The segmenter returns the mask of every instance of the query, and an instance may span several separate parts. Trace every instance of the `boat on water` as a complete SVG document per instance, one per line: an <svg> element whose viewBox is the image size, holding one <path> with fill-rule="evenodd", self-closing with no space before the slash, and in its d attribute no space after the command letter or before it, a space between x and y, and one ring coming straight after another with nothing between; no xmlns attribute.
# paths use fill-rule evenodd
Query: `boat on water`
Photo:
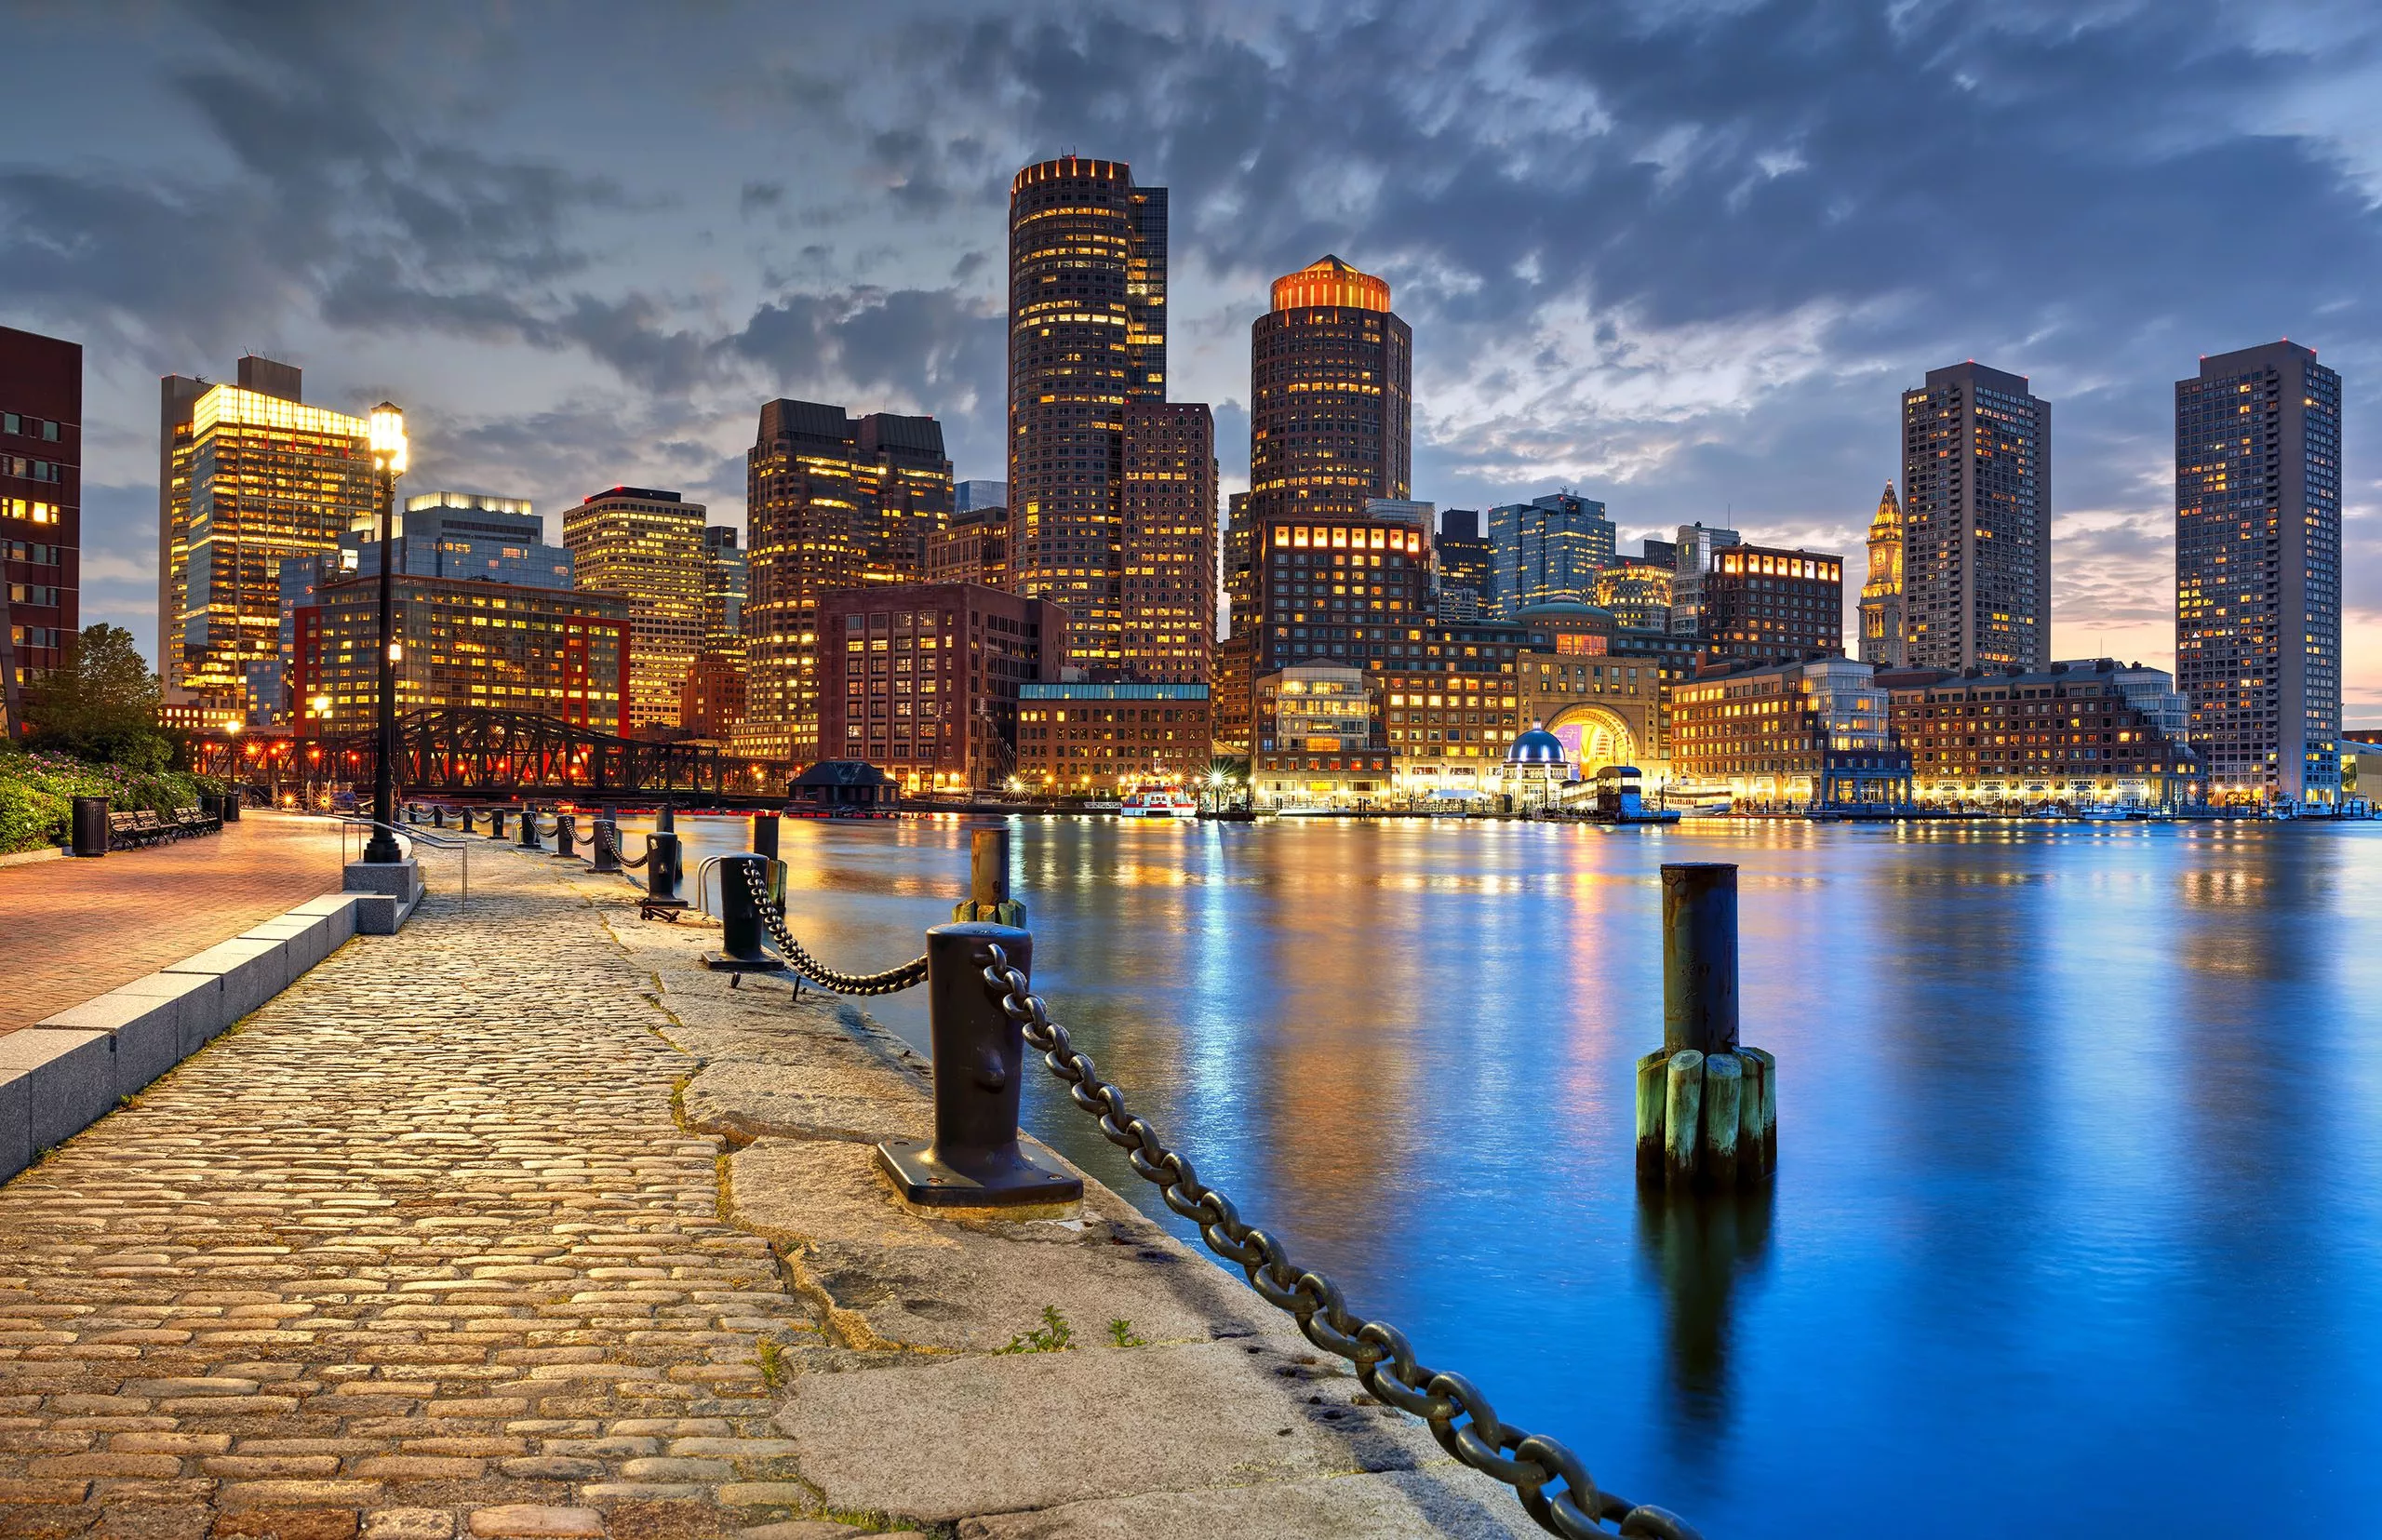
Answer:
<svg viewBox="0 0 2382 1540"><path fill-rule="evenodd" d="M1198 802L1179 786L1147 784L1137 788L1120 801L1117 810L1119 817L1137 818L1195 819L1198 813Z"/></svg>
<svg viewBox="0 0 2382 1540"><path fill-rule="evenodd" d="M1646 807L1642 800L1640 772L1635 766L1604 766L1594 777L1594 804L1586 816L1588 822L1605 824L1664 824L1679 823L1681 815L1678 810Z"/></svg>

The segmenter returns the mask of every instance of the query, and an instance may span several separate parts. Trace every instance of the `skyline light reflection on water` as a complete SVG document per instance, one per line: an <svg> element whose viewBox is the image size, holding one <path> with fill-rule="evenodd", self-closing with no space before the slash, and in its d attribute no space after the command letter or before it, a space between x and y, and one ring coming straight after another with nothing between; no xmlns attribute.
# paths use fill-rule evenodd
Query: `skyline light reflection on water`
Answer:
<svg viewBox="0 0 2382 1540"><path fill-rule="evenodd" d="M1015 819L1013 883L1037 935L1037 988L1135 1107L1302 1263L1334 1274L1358 1309L1401 1326L1426 1364L1466 1373L1510 1421L1569 1441L1601 1482L1681 1512L1711 1537L1866 1533L2237 1533L2244 1497L2306 1533L2375 1533L2382 1357L2370 1319L2382 1301L2382 827L1933 824L1881 827L1698 822L1667 831L1452 821L1209 825ZM1781 1173L1766 1198L1669 1206L1639 1198L1632 1174L1631 1064L1661 1039L1658 864L1681 859L1739 862L1744 1039L1779 1056ZM784 822L796 932L831 966L873 971L911 957L964 888L969 821ZM1190 1236L1042 1070L1028 1077L1028 1126L1144 1209ZM744 821L681 819L689 862L744 844ZM890 1028L923 1042L923 991L863 1003Z"/></svg>

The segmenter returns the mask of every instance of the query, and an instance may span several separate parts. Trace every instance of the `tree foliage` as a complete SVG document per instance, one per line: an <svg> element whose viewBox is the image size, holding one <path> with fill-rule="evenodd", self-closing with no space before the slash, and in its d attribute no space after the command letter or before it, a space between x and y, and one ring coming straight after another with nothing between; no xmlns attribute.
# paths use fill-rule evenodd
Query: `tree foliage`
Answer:
<svg viewBox="0 0 2382 1540"><path fill-rule="evenodd" d="M62 662L28 691L26 709L32 746L70 754L86 760L152 770L164 769L172 757L171 743L158 727L159 684L127 630L99 623L83 629L68 646Z"/></svg>

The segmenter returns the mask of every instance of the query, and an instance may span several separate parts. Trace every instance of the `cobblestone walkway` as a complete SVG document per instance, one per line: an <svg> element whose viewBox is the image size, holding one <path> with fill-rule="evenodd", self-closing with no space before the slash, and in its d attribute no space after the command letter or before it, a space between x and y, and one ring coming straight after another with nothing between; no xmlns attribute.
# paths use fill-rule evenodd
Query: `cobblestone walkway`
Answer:
<svg viewBox="0 0 2382 1540"><path fill-rule="evenodd" d="M673 1118L673 1088L694 1065L648 1030L663 1019L638 996L648 982L542 860L510 855L475 865L468 907L438 894L400 937L357 939L230 1035L0 1191L0 1534L408 1540L469 1536L714 1536L782 1519L805 1498L771 1439L760 1343L810 1332L763 1240L718 1222L720 1142L683 1132ZM838 1533L840 1527L786 1523L771 1534Z"/></svg>

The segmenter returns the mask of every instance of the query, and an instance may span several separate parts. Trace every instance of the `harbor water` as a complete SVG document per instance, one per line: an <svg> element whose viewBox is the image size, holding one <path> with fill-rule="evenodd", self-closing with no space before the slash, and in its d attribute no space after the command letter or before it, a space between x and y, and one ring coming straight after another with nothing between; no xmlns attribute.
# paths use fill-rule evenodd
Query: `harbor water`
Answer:
<svg viewBox="0 0 2382 1540"><path fill-rule="evenodd" d="M1037 984L1082 1048L1248 1217L1341 1282L1355 1307L1404 1328L1425 1363L1470 1375L1508 1421L1569 1441L1601 1483L1681 1512L1710 1536L2161 1534L2382 1533L2382 826L1936 824L1870 827L1699 820L1667 830L1445 821L1230 825L1034 817L1013 821L1014 883L1037 936ZM1640 1197L1633 1180L1631 1064L1661 1039L1658 865L1681 859L1739 862L1744 1038L1779 1059L1781 1172L1764 1199L1672 1205ZM830 966L874 971L914 956L964 887L970 820L784 823L796 931ZM1188 1234L1044 1073L1028 1083L1029 1126L1144 1208ZM747 845L745 821L680 818L689 862ZM923 991L864 1004L886 1025L923 1044Z"/></svg>

